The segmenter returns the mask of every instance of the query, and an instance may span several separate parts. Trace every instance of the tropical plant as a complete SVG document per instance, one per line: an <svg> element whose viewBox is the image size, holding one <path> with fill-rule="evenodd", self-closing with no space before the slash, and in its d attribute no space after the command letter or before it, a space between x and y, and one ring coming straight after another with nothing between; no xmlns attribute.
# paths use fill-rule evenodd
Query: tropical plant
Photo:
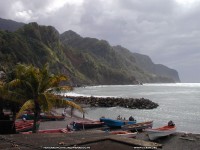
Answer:
<svg viewBox="0 0 200 150"><path fill-rule="evenodd" d="M15 69L14 72L14 78L10 81L3 85L5 98L5 97L11 101L17 101L22 104L22 105L19 112L18 111L17 117L21 116L24 112L26 110L32 110L34 113L34 125L33 130L34 134L37 131L36 126L37 121L39 120L39 116L41 112L41 111L46 112L50 111L54 106L64 106L62 107L70 106L77 109L83 113L83 109L78 105L73 102L62 99L63 98L59 96L54 93L56 91L68 90L72 90L72 86L59 86L61 82L66 81L68 80L67 76L63 75L54 75L50 73L48 68L49 68L47 63L42 69L37 68L32 65L18 64Z"/></svg>

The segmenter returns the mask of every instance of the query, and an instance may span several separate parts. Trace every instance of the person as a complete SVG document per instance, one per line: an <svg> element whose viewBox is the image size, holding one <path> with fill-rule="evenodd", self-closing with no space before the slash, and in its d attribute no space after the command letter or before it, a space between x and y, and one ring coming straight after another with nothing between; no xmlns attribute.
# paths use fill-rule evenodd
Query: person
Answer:
<svg viewBox="0 0 200 150"><path fill-rule="evenodd" d="M74 112L74 107L71 107L71 118L73 116Z"/></svg>
<svg viewBox="0 0 200 150"><path fill-rule="evenodd" d="M65 108L62 113L62 116L66 116L67 111L66 108Z"/></svg>
<svg viewBox="0 0 200 150"><path fill-rule="evenodd" d="M67 124L67 127L66 127L68 131L73 131L74 130L72 125Z"/></svg>
<svg viewBox="0 0 200 150"><path fill-rule="evenodd" d="M134 121L134 119L131 115L129 118L129 121Z"/></svg>
<svg viewBox="0 0 200 150"><path fill-rule="evenodd" d="M25 121L27 120L28 116L27 114L23 114L22 116L22 120Z"/></svg>
<svg viewBox="0 0 200 150"><path fill-rule="evenodd" d="M85 113L83 111L83 119L85 119Z"/></svg>
<svg viewBox="0 0 200 150"><path fill-rule="evenodd" d="M117 120L120 120L121 119L120 115L118 115Z"/></svg>
<svg viewBox="0 0 200 150"><path fill-rule="evenodd" d="M168 122L168 126L175 126L174 122L171 120Z"/></svg>

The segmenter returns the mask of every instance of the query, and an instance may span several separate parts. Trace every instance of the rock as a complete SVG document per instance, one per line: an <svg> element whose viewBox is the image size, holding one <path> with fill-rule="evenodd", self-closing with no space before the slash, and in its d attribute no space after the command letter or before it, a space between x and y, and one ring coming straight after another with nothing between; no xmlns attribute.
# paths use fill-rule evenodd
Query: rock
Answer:
<svg viewBox="0 0 200 150"><path fill-rule="evenodd" d="M159 105L157 103L153 102L148 99L143 98L139 99L129 98L117 98L109 97L105 98L93 97L73 97L71 96L67 98L71 98L73 99L75 103L82 104L88 104L93 107L114 107L118 106L131 109L153 109L158 107Z"/></svg>

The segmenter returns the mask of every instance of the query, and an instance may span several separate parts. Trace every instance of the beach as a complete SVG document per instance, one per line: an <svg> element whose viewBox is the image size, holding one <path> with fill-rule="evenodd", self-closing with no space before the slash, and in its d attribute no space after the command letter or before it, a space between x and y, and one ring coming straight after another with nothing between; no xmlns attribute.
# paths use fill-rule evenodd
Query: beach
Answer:
<svg viewBox="0 0 200 150"><path fill-rule="evenodd" d="M183 149L192 150L198 150L200 146L200 134L180 133L176 133L172 135L153 141L149 141L148 137L145 132L139 132L135 138L124 138L120 136L116 135L112 135L108 132L103 131L100 129L90 129L88 130L75 131L67 133L57 133L43 134L39 133L33 134L22 134L0 135L0 149L9 149L7 150L23 149L27 150L32 149L77 149L77 147L80 149L93 149L97 150L116 149L152 149L173 150L185 150ZM44 121L40 123L40 130L51 129L66 128L67 124L69 124L73 121L90 120L86 118L84 119L80 116L74 115L71 117L68 112L64 120L56 121ZM59 109L56 109L57 113L62 113L63 108Z"/></svg>
<svg viewBox="0 0 200 150"><path fill-rule="evenodd" d="M162 144L162 148L158 148L158 149L167 150L198 150L200 147L200 134L195 134L182 132L178 132L174 134L166 137L161 138L157 140L153 141L159 144ZM72 116L74 117L67 116L65 120L61 121L55 121L41 122L40 129L47 129L62 128L66 127L66 125L73 121L78 121L83 120L83 119L77 116ZM149 141L148 137L145 132L142 132L137 134L136 139L147 141ZM97 130L90 130L91 134L96 134ZM83 131L78 131L79 133L83 132L83 134L88 131L87 130ZM138 146L138 149L142 149L143 148L139 148ZM134 149L136 149L135 147ZM153 147L152 149L154 149Z"/></svg>

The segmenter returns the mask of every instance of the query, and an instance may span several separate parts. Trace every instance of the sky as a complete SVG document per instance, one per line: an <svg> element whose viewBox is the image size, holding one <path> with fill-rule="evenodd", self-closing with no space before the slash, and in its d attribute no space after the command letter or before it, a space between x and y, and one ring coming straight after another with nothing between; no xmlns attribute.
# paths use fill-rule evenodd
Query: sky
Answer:
<svg viewBox="0 0 200 150"><path fill-rule="evenodd" d="M68 30L72 30L84 37L90 37L107 40L112 46L116 45L120 45L128 49L133 52L148 55L155 64L162 64L178 71L181 82L200 82L200 19L200 0L0 0L0 18L9 19L25 23L36 22L42 25L52 25L61 33Z"/></svg>

